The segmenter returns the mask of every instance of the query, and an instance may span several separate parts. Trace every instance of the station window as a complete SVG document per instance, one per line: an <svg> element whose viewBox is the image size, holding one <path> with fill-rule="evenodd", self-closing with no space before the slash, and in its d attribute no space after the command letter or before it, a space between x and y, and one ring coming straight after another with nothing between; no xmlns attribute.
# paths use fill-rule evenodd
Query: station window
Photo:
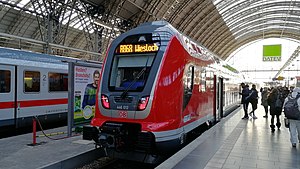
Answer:
<svg viewBox="0 0 300 169"><path fill-rule="evenodd" d="M34 71L25 71L24 74L24 89L25 89L24 91L29 93L30 92L40 92L40 72Z"/></svg>
<svg viewBox="0 0 300 169"><path fill-rule="evenodd" d="M49 90L50 92L61 91L68 91L68 74L62 73L50 73L48 74L49 80Z"/></svg>
<svg viewBox="0 0 300 169"><path fill-rule="evenodd" d="M0 70L0 93L9 93L11 89L11 72L8 70Z"/></svg>

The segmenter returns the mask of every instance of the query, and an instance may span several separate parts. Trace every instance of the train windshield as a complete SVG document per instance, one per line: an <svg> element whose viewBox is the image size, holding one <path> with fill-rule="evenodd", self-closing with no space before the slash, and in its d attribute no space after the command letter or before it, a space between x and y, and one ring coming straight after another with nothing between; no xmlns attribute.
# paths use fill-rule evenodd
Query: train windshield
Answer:
<svg viewBox="0 0 300 169"><path fill-rule="evenodd" d="M150 34L137 34L126 37L115 49L114 55L111 66L109 81L109 91L123 91L125 94L128 91L142 91L148 79L149 74L156 55L159 49L160 45L160 39L158 35Z"/></svg>
<svg viewBox="0 0 300 169"><path fill-rule="evenodd" d="M155 53L144 53L142 54L137 54L119 55L115 55L113 60L111 72L110 77L110 82L109 86L110 90L122 91L126 90L135 91L142 91L145 85L148 78L151 67L155 57Z"/></svg>

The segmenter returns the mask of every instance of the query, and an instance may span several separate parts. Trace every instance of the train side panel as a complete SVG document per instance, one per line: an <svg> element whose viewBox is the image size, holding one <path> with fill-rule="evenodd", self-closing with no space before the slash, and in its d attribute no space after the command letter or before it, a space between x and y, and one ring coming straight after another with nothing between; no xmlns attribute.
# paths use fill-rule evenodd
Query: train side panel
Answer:
<svg viewBox="0 0 300 169"><path fill-rule="evenodd" d="M30 126L32 123L32 117L36 116L43 122L51 121L55 122L65 120L67 116L67 105L68 101L67 97L68 85L67 66L58 66L55 64L50 64L40 63L39 66L25 66L28 61L24 61L23 65L18 63L15 65L2 64L0 69L1 73L0 81L1 85L0 90L0 127L9 126L21 127Z"/></svg>
<svg viewBox="0 0 300 169"><path fill-rule="evenodd" d="M42 123L46 125L44 122L48 124L56 124L56 122L63 122L58 124L61 125L66 124L68 103L68 64L65 62L73 62L75 61L80 64L90 64L79 59L60 56L37 53L15 49L6 48L0 47L1 56L0 57L0 130L14 129L14 128L31 126L33 116L37 116Z"/></svg>
<svg viewBox="0 0 300 169"><path fill-rule="evenodd" d="M200 60L196 60L187 53L178 39L174 36L171 40L161 64L162 66L155 89L150 115L155 116L154 122L157 123L156 128L153 126L152 131L156 137L157 146L162 148L175 147L184 142L184 137L187 133L205 122L210 121L214 119L213 104L214 100L213 83L213 73L208 74L212 76L211 83L208 83L210 88L207 88L205 81L206 75L201 72L205 72L205 64Z"/></svg>
<svg viewBox="0 0 300 169"><path fill-rule="evenodd" d="M181 126L182 116L181 114L182 110L183 83L182 81L185 62L183 57L184 57L183 49L178 40L174 37L173 38L168 47L161 65L162 65L161 70L159 73L157 83L155 86L154 96L151 110L150 114L155 115L155 122L164 122L163 126L161 125L152 131L164 131L177 129ZM183 59L177 59L181 57Z"/></svg>
<svg viewBox="0 0 300 169"><path fill-rule="evenodd" d="M9 65L4 65L0 64L0 71L2 76L0 76L0 122L0 127L4 126L13 125L14 125L15 121L14 120L16 107L15 100L16 95L15 90L15 83L16 85L15 79L16 81L15 74L15 66Z"/></svg>
<svg viewBox="0 0 300 169"><path fill-rule="evenodd" d="M49 78L53 82L59 84L63 83L66 88L67 86L67 70L59 69L44 68L24 66L18 66L18 85L17 89L18 93L17 102L17 111L16 115L18 127L27 126L31 121L32 116L38 116L40 120L47 121L57 121L61 120L66 119L67 105L68 101L67 96L67 88L64 89L59 86L59 90L64 90L62 91L53 91L53 86L48 86L50 85ZM51 77L56 74L58 76Z"/></svg>

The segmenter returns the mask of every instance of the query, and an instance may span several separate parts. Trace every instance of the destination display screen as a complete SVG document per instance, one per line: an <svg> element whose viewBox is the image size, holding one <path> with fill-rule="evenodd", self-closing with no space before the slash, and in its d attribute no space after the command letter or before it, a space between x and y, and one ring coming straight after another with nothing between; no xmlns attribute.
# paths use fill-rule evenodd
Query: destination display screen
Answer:
<svg viewBox="0 0 300 169"><path fill-rule="evenodd" d="M155 43L151 43L149 44L122 44L118 46L120 47L117 47L116 52L118 54L136 53L141 53L156 52L160 49L159 48Z"/></svg>

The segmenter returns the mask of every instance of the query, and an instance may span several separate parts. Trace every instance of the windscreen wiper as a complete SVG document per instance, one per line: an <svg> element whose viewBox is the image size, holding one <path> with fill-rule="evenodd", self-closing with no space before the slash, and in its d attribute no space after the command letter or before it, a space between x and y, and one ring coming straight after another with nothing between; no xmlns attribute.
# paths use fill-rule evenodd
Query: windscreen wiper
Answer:
<svg viewBox="0 0 300 169"><path fill-rule="evenodd" d="M129 90L136 82L144 73L146 71L146 67L144 67L133 80L127 88L122 92L121 97L124 98L125 98Z"/></svg>
<svg viewBox="0 0 300 169"><path fill-rule="evenodd" d="M124 98L125 98L129 90L136 82L144 73L146 71L149 58L149 57L148 55L146 63L144 67L133 80L127 88L122 92L121 97Z"/></svg>

